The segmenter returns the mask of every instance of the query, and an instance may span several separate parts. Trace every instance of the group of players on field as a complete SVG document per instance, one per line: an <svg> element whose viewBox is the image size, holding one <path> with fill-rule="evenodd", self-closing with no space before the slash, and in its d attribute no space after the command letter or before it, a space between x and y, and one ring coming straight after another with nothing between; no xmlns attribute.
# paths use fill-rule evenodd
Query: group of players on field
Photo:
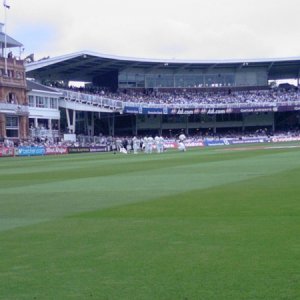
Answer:
<svg viewBox="0 0 300 300"><path fill-rule="evenodd" d="M151 136L147 137L146 135L144 138L141 138L133 137L130 143L125 143L121 141L123 140L116 140L115 149L115 153L118 152L125 153L123 154L131 153L138 154L136 153L143 152L149 154L154 153L152 152L162 153L165 151L164 142L165 142L163 137L161 136L155 136L155 139ZM186 136L184 134L180 134L178 137L177 144L177 149L180 151L186 151L186 147L184 141L186 140Z"/></svg>

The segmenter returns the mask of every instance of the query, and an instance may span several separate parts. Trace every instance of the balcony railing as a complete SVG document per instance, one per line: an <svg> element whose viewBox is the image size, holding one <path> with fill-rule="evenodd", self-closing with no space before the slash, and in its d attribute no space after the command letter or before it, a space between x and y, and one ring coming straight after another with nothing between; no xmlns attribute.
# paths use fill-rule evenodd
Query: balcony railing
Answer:
<svg viewBox="0 0 300 300"><path fill-rule="evenodd" d="M28 106L16 104L12 103L0 102L0 113L10 114L17 115L29 115L29 111Z"/></svg>
<svg viewBox="0 0 300 300"><path fill-rule="evenodd" d="M118 111L122 110L123 106L123 105L122 101L111 99L107 97L98 95L87 94L78 92L63 90L59 90L63 95L64 99L68 101L72 101L77 102L83 104L94 106L101 108L111 109L113 111Z"/></svg>
<svg viewBox="0 0 300 300"><path fill-rule="evenodd" d="M30 128L29 132L31 137L33 138L37 137L42 138L55 138L59 137L59 131L57 130L42 129L38 128Z"/></svg>

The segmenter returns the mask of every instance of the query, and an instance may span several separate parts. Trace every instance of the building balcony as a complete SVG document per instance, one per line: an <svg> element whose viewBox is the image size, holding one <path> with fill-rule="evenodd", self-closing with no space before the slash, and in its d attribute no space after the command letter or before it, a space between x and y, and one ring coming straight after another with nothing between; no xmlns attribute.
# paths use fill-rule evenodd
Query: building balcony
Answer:
<svg viewBox="0 0 300 300"><path fill-rule="evenodd" d="M30 128L29 133L30 137L35 138L41 138L41 139L45 138L52 139L60 137L59 130L46 129L34 128Z"/></svg>
<svg viewBox="0 0 300 300"><path fill-rule="evenodd" d="M29 110L28 106L24 105L21 105L12 103L0 102L0 113L8 114L12 115L27 116L29 115Z"/></svg>

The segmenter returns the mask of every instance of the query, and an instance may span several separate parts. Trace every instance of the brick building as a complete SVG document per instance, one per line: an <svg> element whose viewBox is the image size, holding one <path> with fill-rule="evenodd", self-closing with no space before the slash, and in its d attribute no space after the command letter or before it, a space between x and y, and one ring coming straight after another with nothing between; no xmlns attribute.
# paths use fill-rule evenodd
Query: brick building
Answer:
<svg viewBox="0 0 300 300"><path fill-rule="evenodd" d="M29 131L28 118L29 113L28 110L28 101L26 95L26 80L24 62L20 57L14 55L12 50L22 47L22 44L7 35L3 31L3 24L0 23L0 70L0 139L7 138L15 140L26 139L28 138Z"/></svg>

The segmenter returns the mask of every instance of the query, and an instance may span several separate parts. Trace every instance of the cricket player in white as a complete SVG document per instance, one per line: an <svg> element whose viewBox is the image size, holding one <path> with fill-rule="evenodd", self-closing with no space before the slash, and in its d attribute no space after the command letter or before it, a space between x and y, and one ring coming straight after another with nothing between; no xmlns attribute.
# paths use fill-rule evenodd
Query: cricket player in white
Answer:
<svg viewBox="0 0 300 300"><path fill-rule="evenodd" d="M156 149L157 153L160 153L159 144L159 136L155 136L154 141L155 141Z"/></svg>
<svg viewBox="0 0 300 300"><path fill-rule="evenodd" d="M139 150L140 143L139 139L137 139L134 135L133 140L133 150L134 154L137 154L138 152L138 148Z"/></svg>
<svg viewBox="0 0 300 300"><path fill-rule="evenodd" d="M152 136L148 137L148 153L151 154L153 150L153 145L154 141Z"/></svg>
<svg viewBox="0 0 300 300"><path fill-rule="evenodd" d="M159 143L160 153L163 153L164 151L164 139L161 135L159 138Z"/></svg>
<svg viewBox="0 0 300 300"><path fill-rule="evenodd" d="M186 151L186 147L184 143L184 142L186 138L187 137L183 134L181 134L179 135L178 150L181 151Z"/></svg>
<svg viewBox="0 0 300 300"><path fill-rule="evenodd" d="M143 144L144 152L148 154L149 153L148 138L145 136L143 140Z"/></svg>
<svg viewBox="0 0 300 300"><path fill-rule="evenodd" d="M157 149L157 153L162 153L163 151L164 140L162 136L159 136L155 138L156 145Z"/></svg>

